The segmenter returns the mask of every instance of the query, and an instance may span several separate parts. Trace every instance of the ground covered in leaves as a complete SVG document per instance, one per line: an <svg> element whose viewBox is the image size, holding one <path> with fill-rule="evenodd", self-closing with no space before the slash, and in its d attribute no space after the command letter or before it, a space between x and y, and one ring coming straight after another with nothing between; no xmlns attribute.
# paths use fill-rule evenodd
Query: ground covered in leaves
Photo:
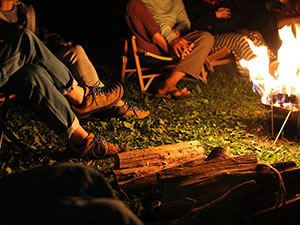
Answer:
<svg viewBox="0 0 300 225"><path fill-rule="evenodd" d="M151 99L148 95L140 93L136 75L129 78L124 85L125 91L124 99L135 101L138 105L151 110L151 116L143 120L131 118L102 118L94 117L80 121L88 131L98 133L115 142L125 142L129 144L132 151L149 147L186 141L198 140L202 143L207 155L215 147L222 147L228 150L231 155L239 155L256 154L259 162L272 163L282 161L293 161L300 165L300 145L296 129L297 115L293 115L286 125L284 135L273 145L274 139L271 132L271 112L270 107L261 104L259 96L252 91L252 85L248 78L237 75L231 65L216 67L216 72L209 75L208 85L201 82L181 81L179 87L187 86L193 92L193 98L181 101L172 102L162 99ZM0 177L42 165L51 165L57 162L68 162L85 164L102 172L112 186L116 190L112 170L115 165L115 160L111 158L100 160L81 159L75 156L68 150L66 141L61 139L39 121L38 116L32 113L21 105L12 104L7 121L16 137L26 146L23 151L18 151L7 145L3 146L0 155ZM113 79L120 79L120 70L115 66L108 67L99 65L97 69L101 75L106 75L103 79L108 82ZM275 135L281 126L287 112L276 110L274 115ZM133 198L130 203L135 212L139 211L141 203ZM153 91L160 83L158 78L152 87Z"/></svg>

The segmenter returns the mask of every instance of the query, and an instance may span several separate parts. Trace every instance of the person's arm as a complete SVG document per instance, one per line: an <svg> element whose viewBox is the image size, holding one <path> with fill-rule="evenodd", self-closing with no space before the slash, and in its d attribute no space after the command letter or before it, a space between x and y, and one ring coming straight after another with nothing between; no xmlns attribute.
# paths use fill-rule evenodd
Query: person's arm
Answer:
<svg viewBox="0 0 300 225"><path fill-rule="evenodd" d="M189 18L191 22L191 29L194 30L209 30L209 27L213 24L218 20L216 16L215 10L213 6L208 3L204 1L196 0L188 0L190 1L186 1L186 10Z"/></svg>
<svg viewBox="0 0 300 225"><path fill-rule="evenodd" d="M178 8L177 3L178 5L178 0L174 1L175 0L163 0L165 1L163 4L164 8L163 9L161 5L158 5L149 0L144 1L148 8L151 13L152 13L153 17L159 26L161 33L166 39L168 43L172 43L170 42L177 37L176 33L173 32L173 29L177 22L177 13L179 13L175 10Z"/></svg>
<svg viewBox="0 0 300 225"><path fill-rule="evenodd" d="M179 31L181 36L187 33L191 28L191 24L185 9L185 7L182 1L179 1L177 5L176 12L176 25L172 28L174 29L178 31Z"/></svg>
<svg viewBox="0 0 300 225"><path fill-rule="evenodd" d="M166 40L163 35L159 32L158 32L154 34L152 38L153 39L153 43L157 44L164 52L169 53L170 53L169 46Z"/></svg>
<svg viewBox="0 0 300 225"><path fill-rule="evenodd" d="M36 19L36 14L34 9L32 5L26 5L27 15L27 21L26 28L30 30L36 34L38 33Z"/></svg>

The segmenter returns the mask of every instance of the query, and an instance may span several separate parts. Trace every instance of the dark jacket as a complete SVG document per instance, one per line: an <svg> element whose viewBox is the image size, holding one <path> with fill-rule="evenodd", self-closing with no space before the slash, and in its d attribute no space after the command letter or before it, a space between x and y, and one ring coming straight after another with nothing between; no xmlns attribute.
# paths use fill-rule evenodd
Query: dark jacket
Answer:
<svg viewBox="0 0 300 225"><path fill-rule="evenodd" d="M238 1L234 0L221 0L214 4L213 5L203 0L186 0L185 5L187 13L191 22L191 26L193 30L204 30L208 31L213 34L216 34L226 32L233 32L242 27L242 23L241 18L241 12L240 7ZM231 19L217 19L215 12L221 7L231 8Z"/></svg>
<svg viewBox="0 0 300 225"><path fill-rule="evenodd" d="M215 34L226 32L233 32L239 29L243 29L243 28L260 32L268 46L275 52L277 52L281 44L277 26L277 18L274 10L267 6L270 0L221 0L217 3L213 5L210 4L204 0L185 0L185 5L191 24L192 29L205 30ZM231 19L217 19L215 13L219 7L227 7L231 9L232 17Z"/></svg>

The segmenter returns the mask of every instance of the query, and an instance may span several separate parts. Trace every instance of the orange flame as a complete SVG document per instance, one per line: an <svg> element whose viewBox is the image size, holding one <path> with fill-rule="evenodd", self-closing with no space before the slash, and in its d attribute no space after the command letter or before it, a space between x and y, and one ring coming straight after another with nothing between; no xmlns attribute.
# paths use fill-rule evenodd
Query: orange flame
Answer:
<svg viewBox="0 0 300 225"><path fill-rule="evenodd" d="M252 50L256 56L254 59L247 61L243 59L239 61L242 66L248 68L250 75L250 79L259 91L262 103L266 104L270 104L270 96L277 94L285 94L288 96L295 95L300 100L300 39L296 39L300 36L300 26L295 24L294 26L285 26L279 30L279 34L282 41L282 45L278 51L278 61L270 64L267 49L265 46L256 47L251 40L247 40Z"/></svg>

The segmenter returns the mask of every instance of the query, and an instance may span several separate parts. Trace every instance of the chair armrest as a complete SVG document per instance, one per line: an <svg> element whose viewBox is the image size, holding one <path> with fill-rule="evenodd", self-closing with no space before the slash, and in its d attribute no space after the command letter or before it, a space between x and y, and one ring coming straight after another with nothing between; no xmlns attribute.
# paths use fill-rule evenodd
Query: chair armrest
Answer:
<svg viewBox="0 0 300 225"><path fill-rule="evenodd" d="M145 56L149 56L156 59L167 61L173 61L176 60L172 57L164 56L157 55L153 53L149 52L145 52L144 54Z"/></svg>

